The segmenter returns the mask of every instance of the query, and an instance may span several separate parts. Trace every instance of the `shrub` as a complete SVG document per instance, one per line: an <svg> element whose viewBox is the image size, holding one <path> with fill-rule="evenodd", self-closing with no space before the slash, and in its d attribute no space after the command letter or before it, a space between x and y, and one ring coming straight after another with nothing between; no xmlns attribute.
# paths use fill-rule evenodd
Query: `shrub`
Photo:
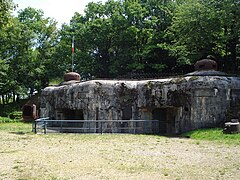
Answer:
<svg viewBox="0 0 240 180"><path fill-rule="evenodd" d="M20 111L14 111L12 112L7 116L11 119L20 119L18 120L22 119L22 112Z"/></svg>
<svg viewBox="0 0 240 180"><path fill-rule="evenodd" d="M18 122L21 120L19 119L11 119L7 117L0 117L0 123L7 123Z"/></svg>

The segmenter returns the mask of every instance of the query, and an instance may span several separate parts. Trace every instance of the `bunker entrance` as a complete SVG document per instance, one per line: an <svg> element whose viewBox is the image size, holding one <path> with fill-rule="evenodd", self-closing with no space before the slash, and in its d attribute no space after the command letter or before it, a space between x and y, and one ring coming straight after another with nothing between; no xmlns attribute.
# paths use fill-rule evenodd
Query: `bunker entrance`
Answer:
<svg viewBox="0 0 240 180"><path fill-rule="evenodd" d="M63 115L65 120L84 120L84 116L83 111L82 109L78 110L72 110L66 109L68 110L63 110Z"/></svg>
<svg viewBox="0 0 240 180"><path fill-rule="evenodd" d="M124 120L128 120L132 119L132 107L133 106L129 105L125 107L124 107L122 111L122 119Z"/></svg>
<svg viewBox="0 0 240 180"><path fill-rule="evenodd" d="M122 110L122 120L128 120L132 119L132 106L130 105L125 106ZM120 125L120 131L121 133L125 133L129 132L129 129L128 128L132 125L128 122L121 122Z"/></svg>
<svg viewBox="0 0 240 180"><path fill-rule="evenodd" d="M159 134L171 134L175 133L175 119L177 111L177 108L157 108L152 111L152 116L153 120L158 120L159 122Z"/></svg>
<svg viewBox="0 0 240 180"><path fill-rule="evenodd" d="M66 120L66 121L60 122L56 121L56 122L49 123L49 127L51 125L53 127L60 127L61 131L64 132L78 132L82 131L78 128L83 128L84 123L82 122L72 122L69 120L84 120L84 114L82 109L78 110L64 109L58 109L56 115L56 119L59 120ZM67 119L68 120L70 121L68 123Z"/></svg>
<svg viewBox="0 0 240 180"><path fill-rule="evenodd" d="M68 109L63 111L65 119L66 120L84 120L84 116L83 111L82 109L78 110L70 110ZM67 126L69 127L82 128L84 123L82 122L67 122L66 125ZM74 130L68 130L68 132L74 132Z"/></svg>

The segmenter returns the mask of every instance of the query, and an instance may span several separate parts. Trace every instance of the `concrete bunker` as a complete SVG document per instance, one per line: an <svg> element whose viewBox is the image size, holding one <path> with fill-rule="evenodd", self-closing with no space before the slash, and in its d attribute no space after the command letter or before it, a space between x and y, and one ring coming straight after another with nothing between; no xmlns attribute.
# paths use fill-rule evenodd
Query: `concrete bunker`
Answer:
<svg viewBox="0 0 240 180"><path fill-rule="evenodd" d="M84 120L80 126L84 128L88 127L90 129L82 132L90 132L97 133L101 132L118 133L138 133L161 134L177 134L200 128L214 127L222 125L227 121L227 112L231 110L236 109L231 113L237 116L238 112L235 106L240 100L240 78L235 76L231 76L215 70L216 64L210 60L205 60L198 63L198 70L181 77L175 77L146 80L94 80L83 82L72 80L53 87L47 87L42 91L40 113L41 117L49 117L56 120ZM204 62L208 63L206 66Z"/></svg>

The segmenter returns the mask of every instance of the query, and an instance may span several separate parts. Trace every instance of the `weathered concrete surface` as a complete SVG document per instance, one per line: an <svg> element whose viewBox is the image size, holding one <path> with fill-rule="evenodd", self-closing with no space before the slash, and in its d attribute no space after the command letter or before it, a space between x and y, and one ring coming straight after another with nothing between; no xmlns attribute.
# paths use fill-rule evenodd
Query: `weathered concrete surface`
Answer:
<svg viewBox="0 0 240 180"><path fill-rule="evenodd" d="M135 81L109 80L95 80L84 82L54 87L47 87L42 91L41 100L41 117L49 117L55 119L111 120L133 119L138 120L150 120L155 119L159 120L159 133L180 133L204 127L215 127L226 121L226 114L232 106L234 106L239 102L240 92L240 79L236 77L218 76L195 76L197 75L177 78L162 79Z"/></svg>

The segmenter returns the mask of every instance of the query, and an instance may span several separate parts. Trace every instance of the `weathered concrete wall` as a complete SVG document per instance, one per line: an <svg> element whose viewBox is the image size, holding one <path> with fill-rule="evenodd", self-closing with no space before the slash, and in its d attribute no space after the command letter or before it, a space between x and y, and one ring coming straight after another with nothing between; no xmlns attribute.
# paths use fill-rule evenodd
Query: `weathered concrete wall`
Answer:
<svg viewBox="0 0 240 180"><path fill-rule="evenodd" d="M50 87L46 88L42 91L41 102L41 117L48 117L56 119L62 118L65 119L64 112L66 117L66 110L82 110L83 114L83 119L88 120L92 119L109 120L134 119L140 119L144 120L159 119L160 132L165 133L180 133L199 128L206 127L214 127L225 121L226 113L230 106L235 104L239 101L240 89L240 80L236 77L212 76L190 76L187 77L139 81L97 80L55 87Z"/></svg>

